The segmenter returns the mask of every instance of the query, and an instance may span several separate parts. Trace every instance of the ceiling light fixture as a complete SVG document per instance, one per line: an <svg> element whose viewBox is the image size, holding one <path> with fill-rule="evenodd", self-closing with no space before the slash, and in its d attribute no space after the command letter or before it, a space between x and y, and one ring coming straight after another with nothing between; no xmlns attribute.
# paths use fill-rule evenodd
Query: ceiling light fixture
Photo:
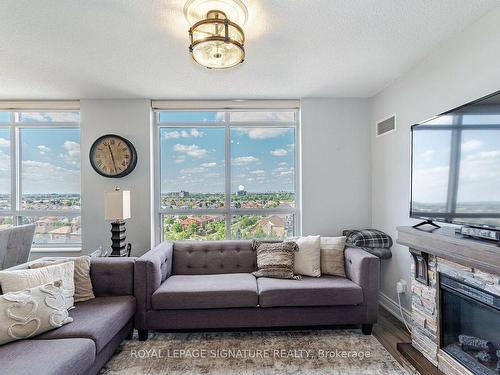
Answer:
<svg viewBox="0 0 500 375"><path fill-rule="evenodd" d="M184 8L184 13L187 20L191 26L189 30L190 42L189 50L194 60L199 64L210 69L225 69L233 67L243 62L245 57L245 51L244 47L245 37L242 27L246 22L248 15L247 9L241 0L188 0Z"/></svg>

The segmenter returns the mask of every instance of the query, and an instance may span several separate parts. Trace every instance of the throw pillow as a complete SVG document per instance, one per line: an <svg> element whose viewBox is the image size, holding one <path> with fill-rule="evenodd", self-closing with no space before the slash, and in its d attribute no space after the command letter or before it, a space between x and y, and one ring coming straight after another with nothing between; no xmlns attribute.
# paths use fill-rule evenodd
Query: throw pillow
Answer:
<svg viewBox="0 0 500 375"><path fill-rule="evenodd" d="M59 259L51 261L43 261L31 264L30 264L29 268L34 269L45 267L52 265L64 263L69 261L74 262L74 285L75 289L74 298L75 303L89 300L95 298L93 291L90 275L90 256L79 256L81 257Z"/></svg>
<svg viewBox="0 0 500 375"><path fill-rule="evenodd" d="M320 277L321 273L320 262L321 264L320 241L320 236L311 236L291 238L285 241L292 241L296 243L299 249L294 254L294 273L297 274L315 277Z"/></svg>
<svg viewBox="0 0 500 375"><path fill-rule="evenodd" d="M255 246L257 253L257 263L258 271L252 273L257 277L267 277L287 279L300 279L300 276L294 276L294 253L296 249L296 244L292 242L269 243L263 242L256 242Z"/></svg>
<svg viewBox="0 0 500 375"><path fill-rule="evenodd" d="M16 292L0 295L0 345L16 340L29 338L71 322L73 321L65 307L65 299L61 280L56 282L34 287Z"/></svg>
<svg viewBox="0 0 500 375"><path fill-rule="evenodd" d="M346 241L345 235L340 237L321 237L320 241L321 255L321 271L323 274L339 276L346 277L345 269L345 265L344 252Z"/></svg>
<svg viewBox="0 0 500 375"><path fill-rule="evenodd" d="M74 305L74 262L66 262L61 264L53 265L37 269L26 269L7 271L8 270L0 271L0 283L3 293L15 292L54 282L58 280L62 280L63 295L66 301L65 305L68 310Z"/></svg>

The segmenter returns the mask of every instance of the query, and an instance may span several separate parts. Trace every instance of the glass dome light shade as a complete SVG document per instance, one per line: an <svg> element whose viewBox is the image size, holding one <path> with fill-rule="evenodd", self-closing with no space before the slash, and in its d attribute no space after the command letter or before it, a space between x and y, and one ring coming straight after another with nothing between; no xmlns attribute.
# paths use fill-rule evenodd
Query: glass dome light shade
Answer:
<svg viewBox="0 0 500 375"><path fill-rule="evenodd" d="M244 45L244 34L241 27L225 18L225 13L214 11L207 14L207 18L194 24L190 30L190 34L191 44L189 48L193 58L197 63L211 69L224 69L232 67L242 62L245 56Z"/></svg>

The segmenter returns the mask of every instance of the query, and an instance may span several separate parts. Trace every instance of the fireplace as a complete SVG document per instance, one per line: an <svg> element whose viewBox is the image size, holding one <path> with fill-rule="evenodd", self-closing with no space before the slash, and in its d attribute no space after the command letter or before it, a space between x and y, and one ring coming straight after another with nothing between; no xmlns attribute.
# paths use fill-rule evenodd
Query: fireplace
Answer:
<svg viewBox="0 0 500 375"><path fill-rule="evenodd" d="M459 280L440 273L440 312L441 316L440 325L440 343L441 349L473 373L481 375L500 375L500 297L492 294Z"/></svg>

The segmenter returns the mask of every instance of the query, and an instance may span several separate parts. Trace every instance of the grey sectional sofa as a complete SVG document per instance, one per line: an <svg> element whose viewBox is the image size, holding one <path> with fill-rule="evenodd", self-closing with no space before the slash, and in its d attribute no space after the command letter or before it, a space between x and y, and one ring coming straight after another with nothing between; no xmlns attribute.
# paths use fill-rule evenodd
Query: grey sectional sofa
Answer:
<svg viewBox="0 0 500 375"><path fill-rule="evenodd" d="M323 276L319 278L303 277L301 281L266 278L256 278L251 274L256 268L256 254L252 241L215 241L205 242L184 241L180 242L164 242L135 261L135 291L137 303L135 325L139 332L139 340L145 340L149 330L202 329L334 325L361 324L364 334L370 334L377 317L379 278L379 258L360 249L347 248L345 252L345 265L347 277Z"/></svg>
<svg viewBox="0 0 500 375"><path fill-rule="evenodd" d="M124 338L132 334L136 303L134 295L134 258L91 258L91 276L95 299L78 303L74 309L70 310L70 315L74 318L73 322L55 330L50 331L30 339L17 341L0 346L0 374L33 375L49 374L54 375L64 375L97 374L104 364L108 361ZM29 263L25 263L10 269L27 268Z"/></svg>

